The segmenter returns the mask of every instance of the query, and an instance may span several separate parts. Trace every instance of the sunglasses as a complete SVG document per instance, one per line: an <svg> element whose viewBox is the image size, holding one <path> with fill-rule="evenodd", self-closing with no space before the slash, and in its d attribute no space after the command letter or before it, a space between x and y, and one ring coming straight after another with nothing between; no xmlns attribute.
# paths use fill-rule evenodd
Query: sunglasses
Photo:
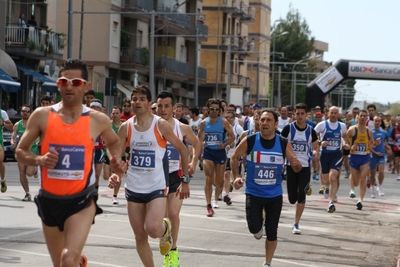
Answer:
<svg viewBox="0 0 400 267"><path fill-rule="evenodd" d="M150 109L155 110L156 110L156 107L154 107Z"/></svg>
<svg viewBox="0 0 400 267"><path fill-rule="evenodd" d="M62 77L57 79L57 83L61 86L68 86L66 85L70 84L74 87L78 87L83 85L83 84L87 83L87 81L83 79L79 78L67 79L69 78Z"/></svg>
<svg viewBox="0 0 400 267"><path fill-rule="evenodd" d="M210 107L210 109L209 107L210 111L219 111L220 109L221 108L216 108Z"/></svg>
<svg viewBox="0 0 400 267"><path fill-rule="evenodd" d="M26 110L21 110L22 113L30 113L32 111Z"/></svg>
<svg viewBox="0 0 400 267"><path fill-rule="evenodd" d="M123 105L123 107L131 107L131 105Z"/></svg>

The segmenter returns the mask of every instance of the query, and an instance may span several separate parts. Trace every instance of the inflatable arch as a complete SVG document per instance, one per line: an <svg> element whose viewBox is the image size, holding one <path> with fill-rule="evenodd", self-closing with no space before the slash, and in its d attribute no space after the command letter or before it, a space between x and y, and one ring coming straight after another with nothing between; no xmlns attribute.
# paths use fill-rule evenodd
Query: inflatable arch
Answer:
<svg viewBox="0 0 400 267"><path fill-rule="evenodd" d="M400 63L396 62L361 61L359 60L349 60L341 59L322 73L306 86L305 102L309 108L317 106L324 107L325 95L337 87L343 81L347 79L379 80L394 81L400 81Z"/></svg>

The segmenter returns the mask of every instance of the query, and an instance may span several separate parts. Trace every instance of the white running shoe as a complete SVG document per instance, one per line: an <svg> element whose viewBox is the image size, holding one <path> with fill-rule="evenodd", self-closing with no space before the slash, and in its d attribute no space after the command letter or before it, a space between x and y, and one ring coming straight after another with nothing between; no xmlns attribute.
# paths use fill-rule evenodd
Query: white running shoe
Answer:
<svg viewBox="0 0 400 267"><path fill-rule="evenodd" d="M113 196L112 199L112 204L117 205L119 204L118 198Z"/></svg>
<svg viewBox="0 0 400 267"><path fill-rule="evenodd" d="M377 191L376 186L372 186L371 189L371 197L374 198L376 197Z"/></svg>
<svg viewBox="0 0 400 267"><path fill-rule="evenodd" d="M354 190L350 190L349 196L351 197L349 198L355 198L356 196Z"/></svg>
<svg viewBox="0 0 400 267"><path fill-rule="evenodd" d="M217 200L213 200L212 203L212 208L219 208L218 201Z"/></svg>
<svg viewBox="0 0 400 267"><path fill-rule="evenodd" d="M256 239L258 240L262 238L263 234L263 226L262 229L257 233L253 234Z"/></svg>
<svg viewBox="0 0 400 267"><path fill-rule="evenodd" d="M400 173L397 178L398 181L400 181Z"/></svg>
<svg viewBox="0 0 400 267"><path fill-rule="evenodd" d="M379 184L378 189L379 196L384 196L385 194L383 190L381 184L380 186Z"/></svg>
<svg viewBox="0 0 400 267"><path fill-rule="evenodd" d="M325 199L329 198L329 187L325 187L324 194L324 198L327 198Z"/></svg>

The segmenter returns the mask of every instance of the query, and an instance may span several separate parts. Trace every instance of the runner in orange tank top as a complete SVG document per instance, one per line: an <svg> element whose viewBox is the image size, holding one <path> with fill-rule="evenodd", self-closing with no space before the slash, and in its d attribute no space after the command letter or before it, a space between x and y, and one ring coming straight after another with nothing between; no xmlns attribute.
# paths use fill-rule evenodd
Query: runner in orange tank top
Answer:
<svg viewBox="0 0 400 267"><path fill-rule="evenodd" d="M118 153L120 145L119 138L111 128L108 117L103 113L96 111L82 105L83 95L89 90L88 73L85 63L81 60L69 59L62 64L57 85L62 97L62 101L51 106L37 108L31 115L24 133L16 150L16 159L22 164L29 166L41 166L41 188L35 199L39 215L42 220L43 230L48 249L54 266L87 266L87 258L81 254L95 215L103 212L97 205L98 192L95 187L95 180L93 156L94 148L94 143L100 135L106 140L109 155L122 155ZM126 168L126 163L122 161L119 156L115 156L110 159L113 170L123 172ZM41 141L39 156L34 154L29 150L33 143L39 137Z"/></svg>

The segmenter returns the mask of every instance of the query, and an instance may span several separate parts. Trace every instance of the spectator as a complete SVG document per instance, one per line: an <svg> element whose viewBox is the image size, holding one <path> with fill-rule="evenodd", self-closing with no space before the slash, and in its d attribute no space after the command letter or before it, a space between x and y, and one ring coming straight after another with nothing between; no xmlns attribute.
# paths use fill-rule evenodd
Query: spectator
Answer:
<svg viewBox="0 0 400 267"><path fill-rule="evenodd" d="M32 26L37 27L37 23L35 19L35 16L33 15L31 15L31 18L28 22L28 26Z"/></svg>

